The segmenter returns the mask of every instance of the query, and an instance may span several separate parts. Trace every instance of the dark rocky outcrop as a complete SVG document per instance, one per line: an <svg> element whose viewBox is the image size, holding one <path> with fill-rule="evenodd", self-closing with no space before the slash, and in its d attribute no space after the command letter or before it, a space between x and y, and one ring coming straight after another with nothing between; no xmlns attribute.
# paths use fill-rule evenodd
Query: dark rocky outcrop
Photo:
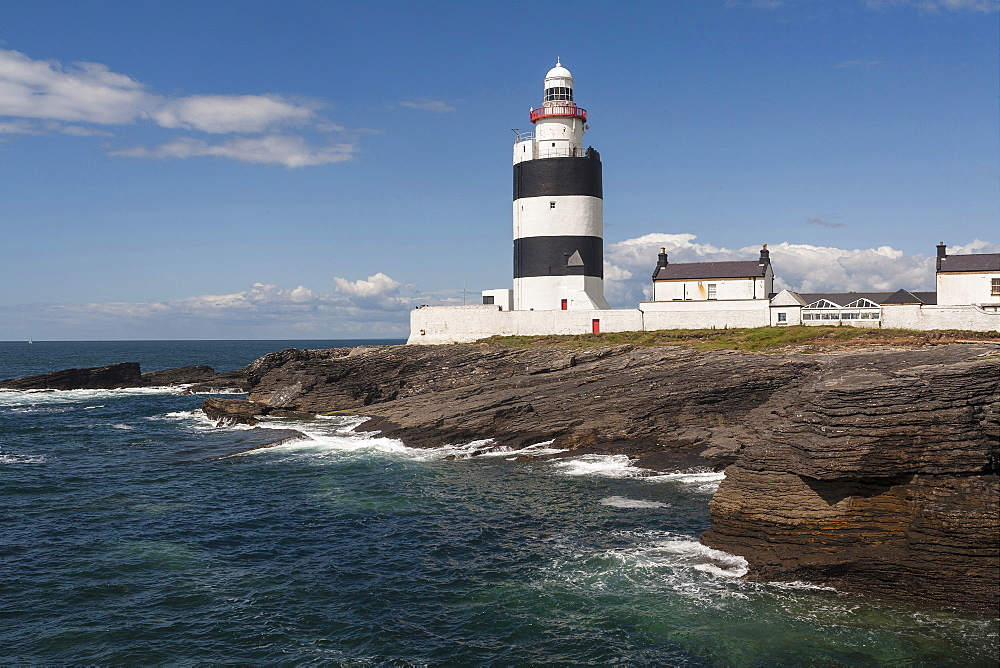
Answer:
<svg viewBox="0 0 1000 668"><path fill-rule="evenodd" d="M170 386L194 384L185 391L188 393L214 393L230 391L246 391L248 383L243 369L218 374L210 366L196 365L141 373L140 364L132 361L99 367L66 369L54 372L0 381L0 389L29 390L117 389L135 387Z"/></svg>
<svg viewBox="0 0 1000 668"><path fill-rule="evenodd" d="M358 429L378 431L417 447L492 438L500 445L521 446L544 441L589 452L625 453L654 468L726 467L726 478L712 501L712 525L702 542L747 557L753 577L830 583L842 589L980 611L998 603L998 460L1000 453L1000 357L995 346L983 343L809 353L799 351L765 354L624 345L573 349L556 345L519 349L490 344L435 346L380 346L327 350L287 350L265 356L247 367L250 401L207 405L208 414L248 421L259 415L343 412L371 418Z"/></svg>
<svg viewBox="0 0 1000 668"><path fill-rule="evenodd" d="M141 375L139 362L123 362L106 366L87 368L74 368L10 380L0 381L0 389L25 390L50 389L55 390L90 389L112 389L141 386L144 384Z"/></svg>
<svg viewBox="0 0 1000 668"><path fill-rule="evenodd" d="M149 372L142 374L143 385L152 386L165 386L198 383L210 381L217 375L212 367L203 365L194 365Z"/></svg>

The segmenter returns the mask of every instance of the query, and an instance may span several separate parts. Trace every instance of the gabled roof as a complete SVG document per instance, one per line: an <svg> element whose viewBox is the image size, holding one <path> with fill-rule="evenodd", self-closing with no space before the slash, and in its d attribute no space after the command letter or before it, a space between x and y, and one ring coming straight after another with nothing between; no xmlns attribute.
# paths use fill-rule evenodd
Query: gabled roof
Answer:
<svg viewBox="0 0 1000 668"><path fill-rule="evenodd" d="M771 306L781 307L784 306L804 306L807 304L798 293L785 289L780 292L773 297L770 302Z"/></svg>
<svg viewBox="0 0 1000 668"><path fill-rule="evenodd" d="M994 253L992 254L952 255L941 258L939 273L946 272L1000 272L1000 253Z"/></svg>
<svg viewBox="0 0 1000 668"><path fill-rule="evenodd" d="M867 300L875 304L884 305L913 304L937 304L936 292L912 292L901 289L894 292L873 292L825 293L797 293L808 306L824 299L843 308L861 300Z"/></svg>
<svg viewBox="0 0 1000 668"><path fill-rule="evenodd" d="M862 299L868 300L876 304L880 304L887 298L893 294L892 292L851 292L847 293L800 293L800 295L807 305L821 300L825 300L843 307Z"/></svg>
<svg viewBox="0 0 1000 668"><path fill-rule="evenodd" d="M766 273L767 265L756 260L732 261L683 263L669 264L663 267L659 267L652 280L717 279L763 277Z"/></svg>
<svg viewBox="0 0 1000 668"><path fill-rule="evenodd" d="M914 294L903 289L900 289L886 298L880 303L885 304L922 304L923 302Z"/></svg>

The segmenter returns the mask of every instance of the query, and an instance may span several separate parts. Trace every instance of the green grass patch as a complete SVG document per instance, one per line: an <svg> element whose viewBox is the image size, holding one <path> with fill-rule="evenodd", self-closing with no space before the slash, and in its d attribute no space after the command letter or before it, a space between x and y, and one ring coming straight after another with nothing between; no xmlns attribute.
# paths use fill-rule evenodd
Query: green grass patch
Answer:
<svg viewBox="0 0 1000 668"><path fill-rule="evenodd" d="M933 343L947 343L959 340L997 341L997 333L949 330L945 331L921 331L882 329L866 329L847 326L800 326L731 329L685 330L664 330L645 332L622 332L594 334L492 337L484 341L512 348L522 348L559 345L564 347L577 348L625 344L644 346L688 345L700 350L729 349L752 352L773 350L791 347L831 347L857 345L925 345Z"/></svg>

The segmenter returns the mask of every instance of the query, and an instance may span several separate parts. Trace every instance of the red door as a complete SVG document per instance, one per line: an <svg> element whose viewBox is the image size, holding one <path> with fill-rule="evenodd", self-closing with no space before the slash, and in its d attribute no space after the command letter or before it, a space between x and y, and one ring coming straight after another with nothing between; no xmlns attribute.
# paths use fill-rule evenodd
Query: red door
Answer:
<svg viewBox="0 0 1000 668"><path fill-rule="evenodd" d="M600 333L600 320L598 319L593 319L592 322L592 333L596 333L594 334Z"/></svg>
<svg viewBox="0 0 1000 668"><path fill-rule="evenodd" d="M567 310L568 308L568 300L566 299L562 299L561 302L561 310Z"/></svg>

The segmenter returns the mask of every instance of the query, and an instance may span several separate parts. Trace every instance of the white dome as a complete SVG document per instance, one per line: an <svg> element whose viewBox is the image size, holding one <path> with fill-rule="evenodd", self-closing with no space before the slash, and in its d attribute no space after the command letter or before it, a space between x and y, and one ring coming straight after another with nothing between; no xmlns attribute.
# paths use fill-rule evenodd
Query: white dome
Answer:
<svg viewBox="0 0 1000 668"><path fill-rule="evenodd" d="M573 78L569 70L563 67L558 59L555 67L551 68L546 75L546 80L553 79L567 79L572 80Z"/></svg>

